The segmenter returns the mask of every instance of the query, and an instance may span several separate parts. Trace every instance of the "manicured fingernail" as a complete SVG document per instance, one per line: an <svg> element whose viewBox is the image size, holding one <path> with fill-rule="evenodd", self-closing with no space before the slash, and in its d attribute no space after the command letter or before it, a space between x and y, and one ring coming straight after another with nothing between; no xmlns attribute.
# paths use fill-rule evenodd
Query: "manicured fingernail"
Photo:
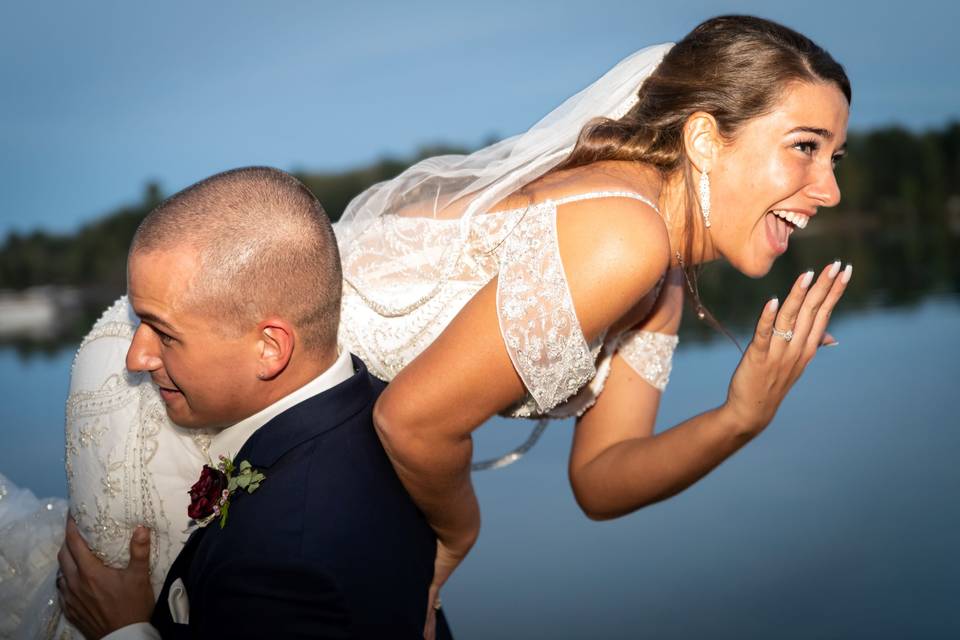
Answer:
<svg viewBox="0 0 960 640"><path fill-rule="evenodd" d="M852 264L848 263L845 268L841 277L841 281L844 283L848 283L851 278L853 268Z"/></svg>
<svg viewBox="0 0 960 640"><path fill-rule="evenodd" d="M779 305L779 301L777 296L773 296L768 303L770 311L772 312L776 311Z"/></svg>
<svg viewBox="0 0 960 640"><path fill-rule="evenodd" d="M801 288L805 289L809 287L813 280L814 274L814 270L808 270L803 276L800 283Z"/></svg>
<svg viewBox="0 0 960 640"><path fill-rule="evenodd" d="M830 278L835 278L839 272L842 264L840 260L836 260L831 266L830 270L829 270L828 274Z"/></svg>
<svg viewBox="0 0 960 640"><path fill-rule="evenodd" d="M828 343L822 346L827 347L834 347L839 345L839 342L837 341L833 341L835 342Z"/></svg>
<svg viewBox="0 0 960 640"><path fill-rule="evenodd" d="M142 525L138 525L134 532L134 541L141 543L146 542L148 538L148 533L146 528Z"/></svg>

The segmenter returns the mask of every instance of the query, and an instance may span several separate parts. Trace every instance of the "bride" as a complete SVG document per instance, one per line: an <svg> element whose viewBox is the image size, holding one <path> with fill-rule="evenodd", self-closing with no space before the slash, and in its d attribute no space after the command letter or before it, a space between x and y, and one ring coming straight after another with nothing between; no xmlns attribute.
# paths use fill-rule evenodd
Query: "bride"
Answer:
<svg viewBox="0 0 960 640"><path fill-rule="evenodd" d="M755 334L731 380L726 402L654 436L653 427L661 392L667 383L685 289L702 317L693 269L720 257L751 278L763 276L788 246L790 235L840 198L832 168L843 153L851 91L843 68L809 39L782 26L759 18L731 16L706 20L678 43L640 50L522 134L468 155L427 159L355 198L336 227L344 268L341 344L364 359L373 373L392 381L375 408L375 423L395 469L439 536L433 597L472 546L479 532L479 510L470 480L471 432L496 412L519 417L578 417L568 471L576 498L589 518L614 518L674 495L702 477L763 430L820 345L832 342L826 325L853 272L838 262L800 275L786 299L764 304ZM216 436L172 427L149 380L126 373L123 356L137 321L123 298L100 319L77 353L67 408L66 457L71 512L92 549L109 565L125 566L129 537L137 523L152 529L151 566L155 589L185 540L187 489L217 445ZM71 629L58 613L51 577L13 601L0 582L0 610L13 611L1 623L13 629L28 610L21 637L70 637ZM0 555L13 568L29 564L11 554L8 539L0 529ZM52 570L41 561L31 571L36 576Z"/></svg>

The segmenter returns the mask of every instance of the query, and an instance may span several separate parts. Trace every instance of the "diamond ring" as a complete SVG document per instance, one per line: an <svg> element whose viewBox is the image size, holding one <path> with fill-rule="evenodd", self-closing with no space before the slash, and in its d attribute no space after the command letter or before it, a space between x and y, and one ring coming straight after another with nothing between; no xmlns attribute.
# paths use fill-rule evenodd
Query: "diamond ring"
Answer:
<svg viewBox="0 0 960 640"><path fill-rule="evenodd" d="M773 326L772 331L773 335L783 338L786 342L790 342L794 335L792 330L782 331Z"/></svg>

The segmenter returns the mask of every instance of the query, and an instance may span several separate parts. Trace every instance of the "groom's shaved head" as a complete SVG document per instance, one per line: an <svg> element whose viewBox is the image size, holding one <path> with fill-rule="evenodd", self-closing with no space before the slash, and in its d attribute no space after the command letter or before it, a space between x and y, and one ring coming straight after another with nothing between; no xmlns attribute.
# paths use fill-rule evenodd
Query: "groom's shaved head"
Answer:
<svg viewBox="0 0 960 640"><path fill-rule="evenodd" d="M280 315L295 325L307 349L328 350L335 346L341 299L341 270L338 250L331 223L316 197L292 175L270 167L248 167L216 174L185 189L165 200L143 220L131 244L130 255L159 251L189 251L196 257L198 268L182 303L216 315L226 332L245 332L271 313Z"/></svg>

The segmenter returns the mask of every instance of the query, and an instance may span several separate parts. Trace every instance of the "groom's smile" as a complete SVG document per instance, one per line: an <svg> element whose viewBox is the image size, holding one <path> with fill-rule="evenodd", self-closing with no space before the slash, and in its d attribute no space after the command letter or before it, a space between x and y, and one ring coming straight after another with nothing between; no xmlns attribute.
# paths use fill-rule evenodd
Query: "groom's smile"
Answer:
<svg viewBox="0 0 960 640"><path fill-rule="evenodd" d="M162 386L154 380L154 382L157 386L161 396L166 404L169 404L176 399L182 398L183 394L179 390Z"/></svg>
<svg viewBox="0 0 960 640"><path fill-rule="evenodd" d="M136 252L130 256L128 272L128 293L131 304L141 321L135 333L127 355L127 368L132 372L147 372L158 388L169 418L181 427L221 428L232 424L255 412L249 406L257 380L254 355L255 351L248 334L237 336L223 330L219 318L192 299L190 290L199 262L195 251L184 249Z"/></svg>

